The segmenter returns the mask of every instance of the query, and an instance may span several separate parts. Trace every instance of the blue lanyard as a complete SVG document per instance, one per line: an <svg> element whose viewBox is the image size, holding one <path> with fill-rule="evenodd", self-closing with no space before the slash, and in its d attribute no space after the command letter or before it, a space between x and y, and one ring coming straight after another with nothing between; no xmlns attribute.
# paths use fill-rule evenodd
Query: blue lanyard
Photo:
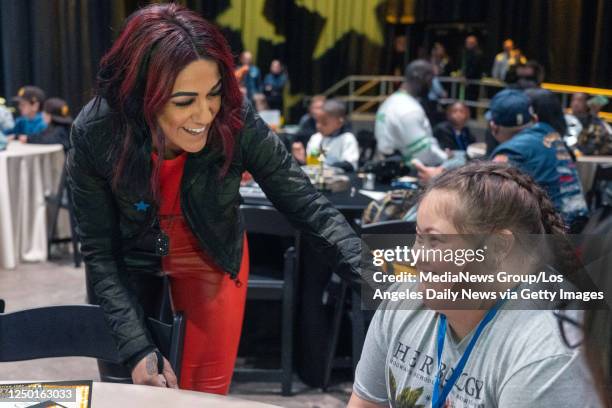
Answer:
<svg viewBox="0 0 612 408"><path fill-rule="evenodd" d="M443 351L447 325L446 316L440 313L440 319L438 327L437 346L438 369L434 385L432 400L432 408L441 408L444 404L448 395L459 378L476 343L482 332L488 323L493 319L503 302L498 302L489 310L477 327L474 335L467 346L465 351L454 370L452 375L446 382L440 393L441 362L442 352Z"/></svg>

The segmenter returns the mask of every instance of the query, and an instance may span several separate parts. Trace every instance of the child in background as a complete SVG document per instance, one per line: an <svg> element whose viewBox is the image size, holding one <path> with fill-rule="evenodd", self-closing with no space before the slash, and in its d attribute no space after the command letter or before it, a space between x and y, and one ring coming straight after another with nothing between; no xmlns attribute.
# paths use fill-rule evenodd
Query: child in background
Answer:
<svg viewBox="0 0 612 408"><path fill-rule="evenodd" d="M22 135L30 136L29 135L43 131L47 126L43 120L40 110L45 99L45 94L43 90L35 86L26 86L21 88L13 99L14 101L18 102L18 108L21 116L15 122L14 127L5 131L5 135L15 135L18 137Z"/></svg>
<svg viewBox="0 0 612 408"><path fill-rule="evenodd" d="M442 149L457 150L465 151L469 145L475 142L475 140L466 124L470 113L466 105L461 102L455 102L447 108L446 116L447 120L435 126L433 133L439 144Z"/></svg>
<svg viewBox="0 0 612 408"><path fill-rule="evenodd" d="M322 152L325 156L325 163L328 165L342 168L347 171L353 171L357 169L359 157L359 149L357 141L352 132L350 132L346 124L346 109L344 104L339 101L333 99L324 102L321 113L316 117L316 125L318 132L311 137L307 145L306 152L308 156L313 156L318 157Z"/></svg>
<svg viewBox="0 0 612 408"><path fill-rule="evenodd" d="M66 152L69 147L69 143L70 129L72 121L67 103L63 99L57 98L51 98L44 102L42 116L47 128L41 132L28 136L20 136L19 140L23 143L46 144L62 144Z"/></svg>

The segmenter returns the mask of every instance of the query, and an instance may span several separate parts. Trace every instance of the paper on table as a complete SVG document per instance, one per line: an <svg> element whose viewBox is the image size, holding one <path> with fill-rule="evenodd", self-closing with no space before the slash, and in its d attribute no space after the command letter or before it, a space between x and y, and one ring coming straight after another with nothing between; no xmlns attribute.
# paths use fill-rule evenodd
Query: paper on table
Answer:
<svg viewBox="0 0 612 408"><path fill-rule="evenodd" d="M359 193L368 197L374 200L381 200L386 194L386 192L374 191L359 189Z"/></svg>

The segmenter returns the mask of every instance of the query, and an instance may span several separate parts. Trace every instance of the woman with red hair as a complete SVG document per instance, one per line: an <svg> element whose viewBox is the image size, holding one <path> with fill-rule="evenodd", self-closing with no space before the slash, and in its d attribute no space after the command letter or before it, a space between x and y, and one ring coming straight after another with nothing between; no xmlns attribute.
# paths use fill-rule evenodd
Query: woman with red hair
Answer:
<svg viewBox="0 0 612 408"><path fill-rule="evenodd" d="M187 320L181 372L181 388L224 394L228 392L240 337L248 277L248 253L244 230L239 214L241 173L249 171L275 206L314 242L321 254L333 262L339 274L353 283L359 282L360 242L346 221L312 185L278 139L243 99L235 77L231 51L219 30L194 12L175 4L149 5L130 16L116 42L101 61L95 98L81 111L73 126L67 168L86 269L90 301L101 305L120 354L136 384L176 387L176 378L169 363L159 353L145 324L145 317L154 313L159 299L161 276L169 276L173 307L183 312ZM100 362L107 378L114 375Z"/></svg>

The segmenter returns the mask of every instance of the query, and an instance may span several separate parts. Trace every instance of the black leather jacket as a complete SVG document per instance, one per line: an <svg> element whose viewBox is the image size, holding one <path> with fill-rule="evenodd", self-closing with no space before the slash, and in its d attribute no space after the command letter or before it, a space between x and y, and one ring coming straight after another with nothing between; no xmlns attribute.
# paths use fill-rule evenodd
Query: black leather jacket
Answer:
<svg viewBox="0 0 612 408"><path fill-rule="evenodd" d="M156 207L138 187L111 189L110 182L116 157L108 153L110 147L119 140L112 130L116 117L103 100L97 107L92 100L81 112L73 125L67 167L73 202L89 284L104 312L122 358L130 367L155 346L146 327L141 306L127 283L127 275L132 273L161 274L161 258L155 250L155 238L159 232ZM243 227L239 211L241 200L239 189L242 172L250 172L276 208L284 214L294 226L310 237L321 254L335 266L338 273L354 285L359 282L360 241L342 215L315 189L285 148L281 141L258 116L249 105L244 105L244 128L236 137L234 155L226 177L218 177L224 157L222 150L210 143L201 152L188 155L181 184L181 205L184 216L203 249L234 279L237 275L241 261ZM151 174L150 137L146 138L142 152L146 181Z"/></svg>

